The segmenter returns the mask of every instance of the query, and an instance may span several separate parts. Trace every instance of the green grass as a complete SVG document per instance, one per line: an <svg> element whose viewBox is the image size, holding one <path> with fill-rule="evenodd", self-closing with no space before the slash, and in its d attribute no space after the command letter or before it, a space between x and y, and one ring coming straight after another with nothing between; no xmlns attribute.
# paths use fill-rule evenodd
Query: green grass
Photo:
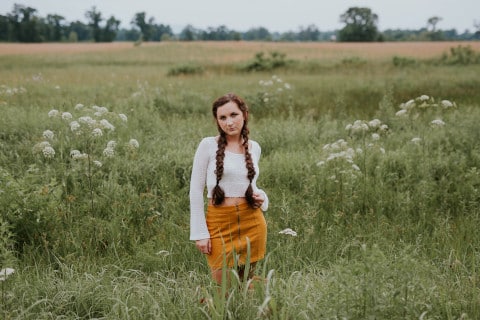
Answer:
<svg viewBox="0 0 480 320"><path fill-rule="evenodd" d="M6 56L1 58L0 119L0 244L0 268L15 268L15 273L0 283L0 312L5 319L367 319L475 319L480 316L479 267L480 180L479 79L480 65L444 65L418 60L414 66L339 53L337 59L295 58L306 49L288 47L287 59L295 57L289 65L267 72L244 72L240 68L255 56L239 60L235 48L201 44L166 44L159 47L138 47L115 53ZM253 291L238 283L230 287L228 297L220 296L210 278L206 262L189 239L189 182L193 155L201 137L217 134L209 106L216 97L231 90L246 98L251 108L251 137L262 145L259 185L269 194L267 257L256 270L265 281L255 284ZM93 139L88 132L76 136L67 121L47 116L51 109L72 113L75 120L85 114L93 115L92 105L108 107L109 113L102 115L117 128ZM49 159L33 151L47 129L54 131L55 158ZM377 118L389 127L385 132L371 127L368 132L345 130L358 119L366 123ZM203 73L168 75L169 71L184 65L197 65ZM118 141L114 158L106 158L102 152L109 140ZM410 98L417 102L405 118L395 115ZM73 148L90 154L90 159L76 160L69 156ZM259 44L258 52L282 51L278 44ZM442 108L441 100L454 101L456 108ZM298 236L279 234L284 228L293 228ZM446 125L437 128L430 122L440 118ZM138 140L139 149L128 145L131 138ZM117 114L127 114L128 121L123 123ZM103 162L101 168L94 166L93 159ZM74 109L79 102L88 110ZM352 147L349 159L343 152Z"/></svg>

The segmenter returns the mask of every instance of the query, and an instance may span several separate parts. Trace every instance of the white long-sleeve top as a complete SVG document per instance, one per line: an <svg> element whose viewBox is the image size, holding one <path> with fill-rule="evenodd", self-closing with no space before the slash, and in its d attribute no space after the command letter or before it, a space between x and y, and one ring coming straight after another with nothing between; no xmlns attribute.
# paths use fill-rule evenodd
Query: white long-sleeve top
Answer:
<svg viewBox="0 0 480 320"><path fill-rule="evenodd" d="M218 145L215 137L205 137L200 143L195 153L192 170L190 185L190 240L198 240L210 238L210 235L206 223L204 200L203 198L205 187L207 185L207 198L211 198L213 189L216 185L216 153ZM225 194L225 197L244 197L250 181L247 177L247 170L245 162L245 155L231 152L225 150L224 169L222 177L219 183ZM265 192L257 187L256 183L259 173L259 167L258 165L261 154L261 149L258 143L249 139L250 146L249 151L251 155L256 174L252 181L253 192L263 194L265 200L260 209L265 212L268 208L268 198Z"/></svg>

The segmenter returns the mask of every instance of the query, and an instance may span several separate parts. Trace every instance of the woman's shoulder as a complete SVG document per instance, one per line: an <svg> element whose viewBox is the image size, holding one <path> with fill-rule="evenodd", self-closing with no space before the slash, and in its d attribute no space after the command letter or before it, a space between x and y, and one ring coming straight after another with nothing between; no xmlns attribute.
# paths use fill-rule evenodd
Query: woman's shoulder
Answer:
<svg viewBox="0 0 480 320"><path fill-rule="evenodd" d="M250 138L249 142L251 146L251 150L259 152L261 151L261 147L260 147L259 143L254 140L251 140Z"/></svg>
<svg viewBox="0 0 480 320"><path fill-rule="evenodd" d="M216 138L212 136L208 137L205 137L201 140L199 144L199 148L209 148L216 147L217 145Z"/></svg>

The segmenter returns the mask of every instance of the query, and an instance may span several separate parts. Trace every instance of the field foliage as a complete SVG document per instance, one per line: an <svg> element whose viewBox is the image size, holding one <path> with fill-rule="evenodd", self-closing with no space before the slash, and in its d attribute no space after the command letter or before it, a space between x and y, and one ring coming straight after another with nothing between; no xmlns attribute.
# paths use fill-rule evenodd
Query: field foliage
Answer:
<svg viewBox="0 0 480 320"><path fill-rule="evenodd" d="M429 44L411 44L418 55L399 50L386 43L373 48L315 47L309 44L171 43L101 51L5 55L0 59L0 212L0 312L4 319L473 319L480 317L480 232L480 129L480 59L477 44L453 44L450 49L425 55ZM244 284L232 273L233 286L218 290L211 281L205 260L189 240L189 183L193 154L202 137L217 134L210 110L212 100L229 91L244 97L251 108L250 136L262 146L261 171L258 185L269 193L270 207L265 214L268 225L268 255L256 271L261 281Z"/></svg>

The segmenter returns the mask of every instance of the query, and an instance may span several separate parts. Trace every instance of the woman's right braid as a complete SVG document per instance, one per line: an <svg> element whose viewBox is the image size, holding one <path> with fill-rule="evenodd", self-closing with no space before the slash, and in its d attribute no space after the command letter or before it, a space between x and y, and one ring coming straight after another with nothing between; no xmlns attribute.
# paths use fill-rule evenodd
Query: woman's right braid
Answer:
<svg viewBox="0 0 480 320"><path fill-rule="evenodd" d="M215 172L216 176L216 185L212 191L212 198L214 205L219 205L224 201L225 195L224 191L222 189L219 184L223 174L224 168L225 148L227 144L225 133L221 131L218 141L218 147L216 153L216 168Z"/></svg>

